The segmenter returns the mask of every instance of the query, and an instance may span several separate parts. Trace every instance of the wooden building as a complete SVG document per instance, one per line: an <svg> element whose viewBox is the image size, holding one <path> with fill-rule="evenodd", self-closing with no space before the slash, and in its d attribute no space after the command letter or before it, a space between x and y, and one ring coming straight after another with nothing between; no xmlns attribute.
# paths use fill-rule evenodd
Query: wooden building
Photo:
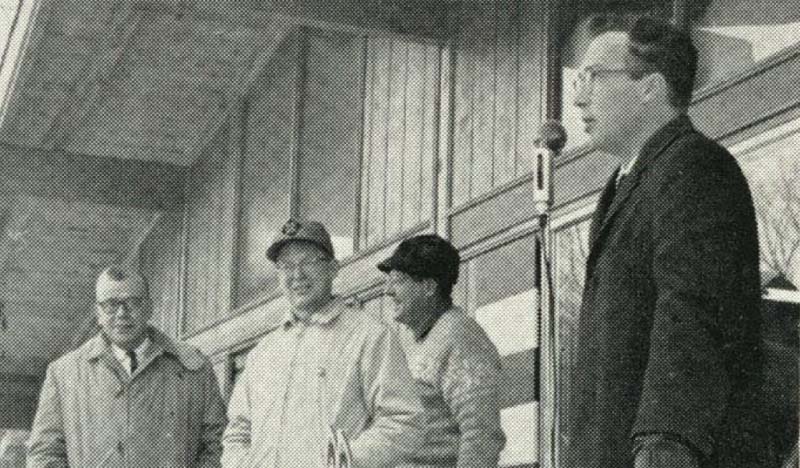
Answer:
<svg viewBox="0 0 800 468"><path fill-rule="evenodd" d="M91 313L95 275L109 262L138 263L151 280L156 310L153 322L169 334L195 344L211 356L224 391L228 394L249 348L276 324L284 306L277 290L276 271L263 255L271 237L291 215L323 221L332 233L342 268L335 291L360 302L366 312L388 318L376 263L390 253L401 238L421 232L438 232L460 248L464 265L454 298L481 322L502 353L505 372L503 423L509 441L500 461L505 467L558 466L559 400L568 393L589 220L600 188L615 167L612 159L589 148L572 104L572 78L588 39L587 20L596 12L654 13L691 29L701 53L701 71L691 114L698 127L730 148L746 171L757 199L765 278L780 276L797 287L800 279L800 3L793 0L223 0L3 0L0 11L9 11L8 42L19 45L0 63L0 80L8 76L0 130L0 278L0 429L29 427L46 363L95 332ZM549 118L561 119L570 134L567 148L557 161L554 213L550 235L554 263L555 323L537 316L531 177L529 160L540 123ZM792 311L775 336L780 351L796 357L798 296L790 287L770 288L764 294Z"/></svg>

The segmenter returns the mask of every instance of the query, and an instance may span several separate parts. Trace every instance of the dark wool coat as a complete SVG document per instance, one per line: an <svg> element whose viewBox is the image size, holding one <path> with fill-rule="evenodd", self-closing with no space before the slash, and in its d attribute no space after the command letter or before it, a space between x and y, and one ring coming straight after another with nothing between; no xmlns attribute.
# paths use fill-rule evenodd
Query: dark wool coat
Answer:
<svg viewBox="0 0 800 468"><path fill-rule="evenodd" d="M757 429L749 413L760 371L759 264L757 231L753 204L746 180L733 157L722 147L694 130L688 117L678 117L651 137L617 191L614 174L602 194L590 229L590 248L579 324L578 355L568 413L567 466L591 468L633 467L633 436L661 432L681 440L697 450L705 467L753 466L748 457L758 449Z"/></svg>

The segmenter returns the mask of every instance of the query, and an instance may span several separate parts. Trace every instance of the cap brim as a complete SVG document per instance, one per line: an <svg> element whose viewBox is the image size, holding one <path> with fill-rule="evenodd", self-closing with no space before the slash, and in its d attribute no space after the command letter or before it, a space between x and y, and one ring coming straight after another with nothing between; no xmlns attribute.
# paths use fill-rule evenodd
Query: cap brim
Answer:
<svg viewBox="0 0 800 468"><path fill-rule="evenodd" d="M393 257L390 257L377 264L377 268L382 272L387 273L391 271L396 269L396 263Z"/></svg>
<svg viewBox="0 0 800 468"><path fill-rule="evenodd" d="M270 261L275 262L280 251L291 239L282 239L275 242L269 246L266 252L266 256Z"/></svg>
<svg viewBox="0 0 800 468"><path fill-rule="evenodd" d="M314 245L322 251L328 254L332 258L334 258L334 253L322 243L315 240L304 238L284 238L273 243L266 251L266 257L273 262L276 262L281 249L291 242L303 242Z"/></svg>

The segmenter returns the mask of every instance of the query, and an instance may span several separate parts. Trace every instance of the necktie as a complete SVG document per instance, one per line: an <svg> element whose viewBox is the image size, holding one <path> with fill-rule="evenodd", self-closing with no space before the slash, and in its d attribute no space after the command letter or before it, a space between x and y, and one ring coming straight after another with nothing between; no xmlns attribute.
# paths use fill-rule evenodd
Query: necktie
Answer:
<svg viewBox="0 0 800 468"><path fill-rule="evenodd" d="M132 375L136 370L138 366L137 355L136 357L136 352L131 350L132 351L126 351L126 353L130 360L130 371Z"/></svg>

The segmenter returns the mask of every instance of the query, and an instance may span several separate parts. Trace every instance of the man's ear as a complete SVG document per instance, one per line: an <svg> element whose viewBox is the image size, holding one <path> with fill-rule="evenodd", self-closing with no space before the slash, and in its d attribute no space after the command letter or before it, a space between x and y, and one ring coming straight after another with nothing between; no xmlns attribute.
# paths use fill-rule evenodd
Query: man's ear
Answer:
<svg viewBox="0 0 800 468"><path fill-rule="evenodd" d="M657 102L663 99L668 101L669 86L664 76L659 73L651 73L641 78L640 82L642 102L647 103L652 103Z"/></svg>
<svg viewBox="0 0 800 468"><path fill-rule="evenodd" d="M431 297L437 294L438 287L438 283L432 278L426 278L422 281L425 286L425 290L426 296Z"/></svg>

